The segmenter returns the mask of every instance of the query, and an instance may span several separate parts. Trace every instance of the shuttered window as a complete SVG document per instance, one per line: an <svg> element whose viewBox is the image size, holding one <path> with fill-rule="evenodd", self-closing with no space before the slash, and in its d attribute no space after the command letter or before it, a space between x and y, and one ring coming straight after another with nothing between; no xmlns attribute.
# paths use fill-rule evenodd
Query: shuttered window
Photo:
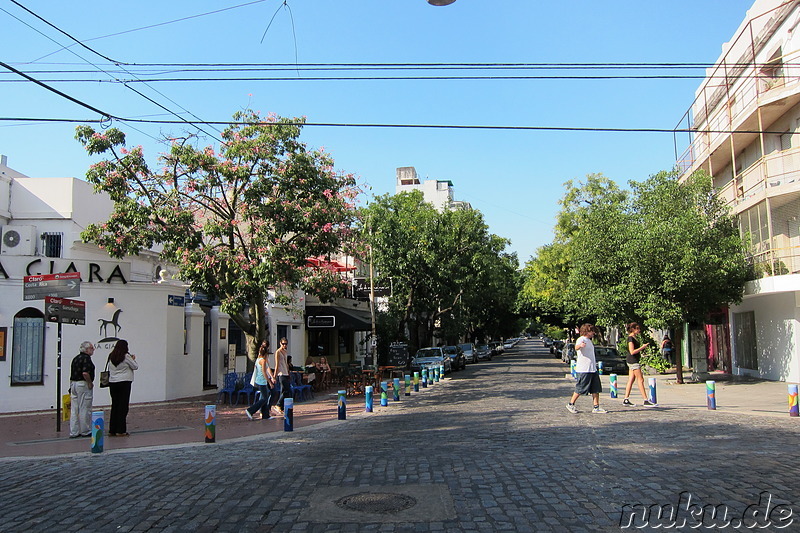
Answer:
<svg viewBox="0 0 800 533"><path fill-rule="evenodd" d="M45 321L41 312L30 307L18 313L14 318L12 352L11 385L20 385L43 384L44 370L44 341Z"/></svg>

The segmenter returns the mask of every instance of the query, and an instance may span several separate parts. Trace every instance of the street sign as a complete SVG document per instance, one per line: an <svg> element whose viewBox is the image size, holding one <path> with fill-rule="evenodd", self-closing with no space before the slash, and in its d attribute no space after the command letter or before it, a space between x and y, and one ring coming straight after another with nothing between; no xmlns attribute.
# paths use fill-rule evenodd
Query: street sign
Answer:
<svg viewBox="0 0 800 533"><path fill-rule="evenodd" d="M307 328L335 328L335 316L307 316Z"/></svg>
<svg viewBox="0 0 800 533"><path fill-rule="evenodd" d="M172 306L185 307L185 297L183 296L172 295L168 295L167 301L168 306Z"/></svg>
<svg viewBox="0 0 800 533"><path fill-rule="evenodd" d="M86 303L82 301L63 298L49 297L45 297L45 304L47 321L75 325L85 325Z"/></svg>
<svg viewBox="0 0 800 533"><path fill-rule="evenodd" d="M72 272L68 273L62 273L42 275L25 276L23 280L23 300L27 301L32 300L40 300L49 297L58 297L62 298L80 296L80 292L81 276L79 272Z"/></svg>

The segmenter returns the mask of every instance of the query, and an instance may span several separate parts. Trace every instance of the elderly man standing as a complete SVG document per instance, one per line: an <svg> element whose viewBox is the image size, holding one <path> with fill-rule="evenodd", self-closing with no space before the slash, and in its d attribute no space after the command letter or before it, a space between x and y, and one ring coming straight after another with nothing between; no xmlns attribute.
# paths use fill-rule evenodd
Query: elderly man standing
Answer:
<svg viewBox="0 0 800 533"><path fill-rule="evenodd" d="M91 422L93 395L93 382L95 374L95 367L90 356L94 353L94 344L88 341L83 341L80 346L80 353L71 361L70 379L71 414L70 419L70 438L91 437Z"/></svg>

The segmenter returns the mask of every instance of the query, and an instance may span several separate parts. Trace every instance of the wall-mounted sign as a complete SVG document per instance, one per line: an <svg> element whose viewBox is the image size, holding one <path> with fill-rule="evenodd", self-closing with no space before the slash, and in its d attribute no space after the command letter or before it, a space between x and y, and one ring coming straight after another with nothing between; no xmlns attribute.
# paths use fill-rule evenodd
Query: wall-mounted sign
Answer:
<svg viewBox="0 0 800 533"><path fill-rule="evenodd" d="M307 316L307 328L335 328L336 324L335 317L333 316Z"/></svg>
<svg viewBox="0 0 800 533"><path fill-rule="evenodd" d="M0 361L6 361L6 345L7 331L7 327L0 327Z"/></svg>
<svg viewBox="0 0 800 533"><path fill-rule="evenodd" d="M82 301L63 298L49 297L45 297L45 305L46 317L49 322L57 322L76 325L85 325L86 303Z"/></svg>
<svg viewBox="0 0 800 533"><path fill-rule="evenodd" d="M49 297L67 297L80 296L81 274L77 272L72 272L68 273L61 273L41 275L25 276L23 279L23 300L27 301L32 300L40 300Z"/></svg>
<svg viewBox="0 0 800 533"><path fill-rule="evenodd" d="M167 300L168 306L172 306L185 307L185 297L183 296L172 295L168 295Z"/></svg>

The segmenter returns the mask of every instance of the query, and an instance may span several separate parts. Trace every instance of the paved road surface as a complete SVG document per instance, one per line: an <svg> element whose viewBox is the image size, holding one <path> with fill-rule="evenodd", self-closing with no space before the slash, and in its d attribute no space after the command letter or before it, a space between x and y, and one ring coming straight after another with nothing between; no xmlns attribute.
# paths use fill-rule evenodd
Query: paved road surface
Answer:
<svg viewBox="0 0 800 533"><path fill-rule="evenodd" d="M1 531L116 532L143 531L248 531L449 532L508 531L618 531L624 504L664 505L728 508L728 520L740 518L749 505L752 518L740 527L773 519L772 526L791 524L784 531L800 531L796 419L664 407L628 409L602 395L610 414L590 414L588 397L578 401L581 414L571 415L564 406L572 388L561 365L536 341L527 341L495 361L469 366L441 384L370 414L359 413L362 404L353 400L349 420L327 422L288 433L278 432L225 443L137 451L7 460L0 463ZM760 495L771 496L771 517L751 513L767 505ZM687 521L686 530L695 522L688 510L675 517Z"/></svg>

